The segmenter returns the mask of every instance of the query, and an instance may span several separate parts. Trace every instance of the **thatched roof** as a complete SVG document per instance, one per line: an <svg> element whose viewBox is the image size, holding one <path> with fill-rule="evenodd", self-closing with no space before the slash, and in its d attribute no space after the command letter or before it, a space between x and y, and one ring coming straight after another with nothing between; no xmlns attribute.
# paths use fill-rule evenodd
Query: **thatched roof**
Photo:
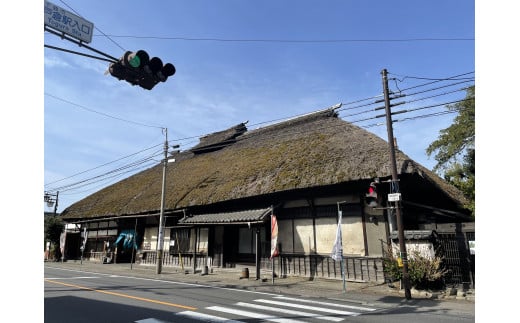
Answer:
<svg viewBox="0 0 520 323"><path fill-rule="evenodd" d="M168 164L166 186L165 211L195 206L203 206L225 201L235 200L278 192L377 178L391 176L391 167L387 142L367 131L338 118L334 107L301 117L258 129L246 131L243 123L216 135L203 138L194 151L181 152L175 156L176 162ZM73 204L62 212L64 219L106 217L153 213L160 210L163 165L159 164L99 191ZM430 171L414 162L402 152L396 151L398 173L417 174L436 187L461 205L464 200L460 192ZM204 147L211 147L207 153L202 153ZM217 138L221 139L223 144L219 146Z"/></svg>

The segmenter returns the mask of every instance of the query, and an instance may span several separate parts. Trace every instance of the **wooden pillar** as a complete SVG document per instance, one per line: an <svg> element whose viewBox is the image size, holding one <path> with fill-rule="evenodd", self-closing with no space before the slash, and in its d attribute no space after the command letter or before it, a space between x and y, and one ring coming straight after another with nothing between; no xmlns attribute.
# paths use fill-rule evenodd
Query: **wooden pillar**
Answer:
<svg viewBox="0 0 520 323"><path fill-rule="evenodd" d="M261 248L260 227L256 227L255 231L256 237L255 235L256 241L256 278L257 280L260 279L260 272L261 252Z"/></svg>

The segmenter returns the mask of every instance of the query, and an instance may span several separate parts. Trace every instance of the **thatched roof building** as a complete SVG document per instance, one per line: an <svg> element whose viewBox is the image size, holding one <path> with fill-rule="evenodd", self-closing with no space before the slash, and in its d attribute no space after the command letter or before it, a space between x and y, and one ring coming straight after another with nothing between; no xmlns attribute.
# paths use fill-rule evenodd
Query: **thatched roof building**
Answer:
<svg viewBox="0 0 520 323"><path fill-rule="evenodd" d="M254 130L248 130L243 123L226 130L201 138L200 143L192 149L174 155L175 163L168 163L164 211L204 208L225 204L231 206L244 201L294 192L344 185L356 185L362 192L367 182L376 177L391 178L391 166L387 142L367 131L338 118L334 107L317 112ZM73 204L62 212L63 219L70 220L129 216L134 215L158 214L161 202L162 164L148 169L107 187ZM429 170L413 161L401 151L396 151L397 165L403 199L419 205L464 213L463 206L465 201L461 193Z"/></svg>

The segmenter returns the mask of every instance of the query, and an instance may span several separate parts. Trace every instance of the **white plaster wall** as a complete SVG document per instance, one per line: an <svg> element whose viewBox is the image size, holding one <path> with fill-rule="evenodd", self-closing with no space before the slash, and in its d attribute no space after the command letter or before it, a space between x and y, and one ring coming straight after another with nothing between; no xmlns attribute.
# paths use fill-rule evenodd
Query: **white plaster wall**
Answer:
<svg viewBox="0 0 520 323"><path fill-rule="evenodd" d="M294 252L299 253L303 252L307 254L314 252L315 248L314 244L313 231L313 224L312 219L295 219L294 222L295 231L294 240Z"/></svg>
<svg viewBox="0 0 520 323"><path fill-rule="evenodd" d="M351 255L364 256L365 254L364 238L362 222L361 216L351 216L345 217L344 215L342 222L343 254L346 255Z"/></svg>
<svg viewBox="0 0 520 323"><path fill-rule="evenodd" d="M141 247L144 250L157 250L158 231L158 227L153 227L149 228L145 228L144 236L143 239L143 243ZM170 230L171 229L168 228L164 229L164 239L163 250L169 250L170 236Z"/></svg>
<svg viewBox="0 0 520 323"><path fill-rule="evenodd" d="M337 224L337 220L334 218L317 218L316 221L316 242L317 246L316 246L318 254L330 254L336 238Z"/></svg>
<svg viewBox="0 0 520 323"><path fill-rule="evenodd" d="M293 229L292 220L278 220L278 241L282 246L282 252L285 252L290 253L294 252L293 239Z"/></svg>

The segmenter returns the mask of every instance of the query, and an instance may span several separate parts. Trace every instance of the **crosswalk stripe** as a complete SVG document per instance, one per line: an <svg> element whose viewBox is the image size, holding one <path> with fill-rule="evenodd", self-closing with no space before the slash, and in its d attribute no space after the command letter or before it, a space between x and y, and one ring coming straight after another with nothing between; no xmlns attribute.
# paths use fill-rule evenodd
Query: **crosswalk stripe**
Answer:
<svg viewBox="0 0 520 323"><path fill-rule="evenodd" d="M289 307L300 308L310 310L325 312L336 314L340 315L355 316L359 315L361 313L354 312L344 311L332 309L328 309L320 307L297 304L282 302L270 300L262 299L258 299L254 302L259 302L277 305Z"/></svg>
<svg viewBox="0 0 520 323"><path fill-rule="evenodd" d="M323 316L319 314L315 314L306 312L297 311L281 308L272 307L248 303L240 302L235 304L238 306L247 307L263 310L282 313L284 314L295 315L304 317L308 317L317 318L322 320L326 320L330 321L339 322L343 320L343 318L326 316Z"/></svg>
<svg viewBox="0 0 520 323"><path fill-rule="evenodd" d="M205 308L207 309L222 312L243 316L274 322L281 323L305 323L304 321L282 318L276 316L272 316L254 312L246 311L235 309L218 306L214 306L210 307Z"/></svg>
<svg viewBox="0 0 520 323"><path fill-rule="evenodd" d="M209 315L207 314L190 311L182 311L184 312L179 312L175 314L178 315L205 321L203 322L217 322L236 323L244 323L243 321L231 320L229 319L216 316Z"/></svg>
<svg viewBox="0 0 520 323"><path fill-rule="evenodd" d="M375 311L376 309L374 308L364 307L352 305L323 302L306 299L293 298L289 297L281 296L276 296L275 298L277 299L293 301L301 302L305 302L319 305L330 306L345 308L356 309L354 310L371 311Z"/></svg>
<svg viewBox="0 0 520 323"><path fill-rule="evenodd" d="M54 280L67 280L84 279L92 279L101 278L98 276L84 276L80 277L57 277L47 278L45 279Z"/></svg>

